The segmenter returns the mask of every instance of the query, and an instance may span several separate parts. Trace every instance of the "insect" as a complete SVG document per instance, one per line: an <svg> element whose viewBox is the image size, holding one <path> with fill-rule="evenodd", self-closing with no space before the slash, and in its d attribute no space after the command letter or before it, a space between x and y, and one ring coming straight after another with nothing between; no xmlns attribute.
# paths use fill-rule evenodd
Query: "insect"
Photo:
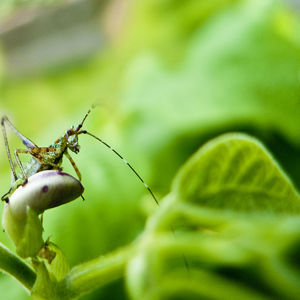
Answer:
<svg viewBox="0 0 300 300"><path fill-rule="evenodd" d="M72 165L78 177L79 181L81 181L81 173L69 153L69 150L77 154L79 153L80 149L78 138L79 135L84 134L88 135L99 141L121 159L132 171L144 185L158 205L158 202L153 192L138 173L132 166L123 156L104 141L91 133L82 129L85 121L92 109L89 109L80 123L77 127L72 126L71 128L66 131L64 135L57 139L54 143L47 147L39 147L32 141L20 133L9 120L6 116L2 117L1 122L1 126L6 150L13 177L12 185L8 192L0 198L7 203L10 197L19 186L26 185L29 177L39 172L46 170L55 170L62 171L61 165L64 156L66 156ZM14 154L17 164L21 172L18 176L11 156L11 155L6 132L6 126L10 127L15 134L19 137L26 149L15 149ZM21 154L28 154L32 156L31 161L24 168L19 156Z"/></svg>
<svg viewBox="0 0 300 300"><path fill-rule="evenodd" d="M57 139L54 143L47 147L39 147L32 141L20 133L9 120L5 115L1 120L1 125L7 154L13 177L12 187L9 190L1 199L6 202L2 224L13 240L17 247L17 252L23 257L35 256L39 250L48 248L41 238L42 226L37 220L38 214L42 213L47 209L60 205L73 200L79 196L82 196L83 188L80 183L81 179L81 173L69 153L69 150L78 155L80 148L78 136L82 134L88 135L97 140L119 157L131 170L144 185L158 206L160 204L152 191L139 174L123 156L104 141L88 131L82 129L85 121L92 109L89 109L82 120L77 127L72 127L66 131L64 135ZM19 137L26 149L15 149L14 154L16 161L21 172L18 176L11 156L6 131L6 126L10 127L15 134ZM67 184L63 176L59 176L62 170L61 166L64 155L66 156L72 165L80 182L77 183L74 177L70 178L66 177L69 181L69 186L72 190L67 189ZM32 232L33 228L30 223L40 224L36 229L36 234L31 234L31 237L36 236L35 242L31 241L31 247L27 246L26 238L27 226ZM28 154L32 156L31 160L25 168L19 158L19 154ZM49 186L59 191L62 196L65 192L65 197L56 197L51 193L47 193ZM46 177L47 183L43 185L41 173L47 173ZM188 265L184 254L183 257L187 270ZM28 220L24 223L21 218ZM48 188L44 193L44 187ZM174 235L174 228L171 229ZM48 254L51 258L53 254ZM33 211L28 211L28 208Z"/></svg>
<svg viewBox="0 0 300 300"><path fill-rule="evenodd" d="M42 257L47 259L50 264L56 254L48 248L49 241L44 242L42 236L43 229L42 224L42 216L40 220L38 216L46 210L66 203L76 199L80 196L84 199L82 195L84 189L80 182L81 180L81 174L74 161L68 152L69 150L77 154L80 150L78 135L85 134L91 136L107 147L125 163L145 186L157 204L158 202L152 191L133 167L122 155L101 139L82 128L86 119L92 110L90 108L80 123L77 127L71 127L64 134L48 147L39 147L32 141L20 133L9 120L6 116L2 117L1 124L5 146L12 173L12 185L9 190L1 199L6 202L3 212L2 221L2 226L16 246L17 254L24 258L40 256L42 250ZM26 149L14 149L14 156L20 170L20 174L17 174L12 158L8 142L6 130L7 126L19 137ZM68 174L62 172L61 163L65 155L71 163L76 173L79 180ZM19 156L21 154L29 154L31 158L30 162L24 167Z"/></svg>

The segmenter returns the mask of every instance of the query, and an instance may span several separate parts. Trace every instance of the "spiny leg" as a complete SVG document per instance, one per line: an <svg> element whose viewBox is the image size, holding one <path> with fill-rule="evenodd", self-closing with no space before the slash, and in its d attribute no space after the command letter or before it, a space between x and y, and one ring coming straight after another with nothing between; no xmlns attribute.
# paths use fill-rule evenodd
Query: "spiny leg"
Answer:
<svg viewBox="0 0 300 300"><path fill-rule="evenodd" d="M35 147L30 150L31 155L35 157L42 165L47 164L48 164L54 167L58 167L57 164L49 162L48 160L46 163L46 157L51 157L50 154L50 153L52 154L56 152L58 153L59 152L58 148L46 147Z"/></svg>
<svg viewBox="0 0 300 300"><path fill-rule="evenodd" d="M38 147L36 144L26 137L21 134L13 125L8 119L5 115L4 117L2 117L1 123L3 126L4 128L4 123L7 123L9 126L13 131L21 140L22 142L28 150L33 148Z"/></svg>
<svg viewBox="0 0 300 300"><path fill-rule="evenodd" d="M28 178L26 173L25 172L24 168L20 159L19 156L20 153L27 154L31 154L31 152L29 150L25 149L16 149L14 152L15 157L18 165L22 173L23 177L24 181L25 179L24 185L28 180Z"/></svg>
<svg viewBox="0 0 300 300"><path fill-rule="evenodd" d="M3 116L1 120L1 124L3 136L4 138L5 146L8 158L13 175L15 181L19 180L18 179L18 177L16 173L14 165L12 161L11 155L9 147L8 142L5 125L5 123L9 126L16 135L20 138L22 142L26 147L29 150L38 146L30 140L21 134L13 125L8 119L6 116Z"/></svg>
<svg viewBox="0 0 300 300"><path fill-rule="evenodd" d="M2 200L8 203L9 201L9 197L20 185L24 185L27 183L28 179L23 167L23 166L18 155L18 153L23 153L30 154L30 151L26 149L16 149L14 152L15 157L18 165L20 169L23 176L23 179L17 177L16 179L15 177L13 182L12 180L12 185L8 192L1 197L1 201ZM13 162L13 167L12 171L16 172L15 171L15 165ZM14 174L13 172L11 173Z"/></svg>
<svg viewBox="0 0 300 300"><path fill-rule="evenodd" d="M10 175L10 180L11 178L10 182L12 186L15 182L15 180L13 172L11 170ZM14 168L15 166L17 164L14 164Z"/></svg>
<svg viewBox="0 0 300 300"><path fill-rule="evenodd" d="M45 153L54 152L58 151L57 150L56 148L44 147L34 147L29 150L25 149L16 149L14 153L16 158L16 160L21 171L26 184L28 178L21 161L19 157L20 152L21 153L25 154L29 154L31 155L38 160L40 164L45 164L45 162L43 160L43 156L45 156ZM52 164L48 162L46 163L49 164L52 166L57 168L58 167L56 164Z"/></svg>
<svg viewBox="0 0 300 300"><path fill-rule="evenodd" d="M59 155L61 152L59 148L51 147L37 147L30 150L31 155L43 166L50 166L56 169L60 170L60 163L54 163L53 160L53 155L56 151L56 158L59 158Z"/></svg>
<svg viewBox="0 0 300 300"><path fill-rule="evenodd" d="M32 148L31 151L30 151L32 155L38 154L41 153L49 153L58 152L58 149L57 148L47 147L34 147L36 148Z"/></svg>
<svg viewBox="0 0 300 300"><path fill-rule="evenodd" d="M81 180L81 174L79 170L74 161L68 152L67 151L64 153L71 163L79 179L80 182Z"/></svg>
<svg viewBox="0 0 300 300"><path fill-rule="evenodd" d="M2 117L1 122L1 126L4 140L6 151L8 158L12 173L15 181L18 179L14 166L13 162L12 161L11 155L7 138L6 129L4 123L7 119L4 117Z"/></svg>

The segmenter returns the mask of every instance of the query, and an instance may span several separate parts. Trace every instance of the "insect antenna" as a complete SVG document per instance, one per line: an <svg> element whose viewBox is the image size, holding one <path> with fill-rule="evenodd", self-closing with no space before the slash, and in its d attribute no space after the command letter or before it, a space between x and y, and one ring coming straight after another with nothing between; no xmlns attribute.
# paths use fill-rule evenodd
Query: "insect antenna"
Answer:
<svg viewBox="0 0 300 300"><path fill-rule="evenodd" d="M108 144L104 141L96 136L90 133L85 130L83 130L79 133L87 134L91 136L100 142L104 145L119 157L133 172L143 184L149 192L156 203L158 205L160 204L154 194L150 188L145 182L135 169L132 166L121 154L114 149ZM91 110L90 109L83 120L82 124Z"/></svg>
<svg viewBox="0 0 300 300"><path fill-rule="evenodd" d="M160 204L154 194L150 188L144 181L140 175L138 173L126 159L118 152L108 144L104 141L91 133L85 130L83 130L78 133L86 134L91 136L100 142L117 155L133 172L144 185L147 189L158 206ZM183 253L182 255L183 261L188 274L189 276L190 272L190 267L187 259L185 255ZM170 228L175 238L175 230L173 226L170 227L172 228ZM82 123L83 123L90 111L90 109L84 118Z"/></svg>
<svg viewBox="0 0 300 300"><path fill-rule="evenodd" d="M90 109L88 110L80 124L77 126L76 131L79 131L82 127L86 119L92 110L93 109L97 106L96 105L92 105Z"/></svg>

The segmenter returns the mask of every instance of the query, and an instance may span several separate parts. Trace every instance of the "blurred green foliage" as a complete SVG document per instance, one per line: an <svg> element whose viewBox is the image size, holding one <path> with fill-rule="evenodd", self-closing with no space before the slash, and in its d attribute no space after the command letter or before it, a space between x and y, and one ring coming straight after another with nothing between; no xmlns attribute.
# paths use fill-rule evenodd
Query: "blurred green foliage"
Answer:
<svg viewBox="0 0 300 300"><path fill-rule="evenodd" d="M299 280L299 242L300 234L299 227L300 197L289 180L261 144L247 135L231 133L215 138L204 146L184 164L175 178L171 192L164 200L159 210L149 220L137 253L129 265L127 279L129 290L134 299L288 299L296 299L300 296Z"/></svg>
<svg viewBox="0 0 300 300"><path fill-rule="evenodd" d="M95 109L85 124L88 130L102 137L122 153L141 173L151 187L161 196L169 191L171 181L179 167L204 141L220 133L233 130L248 132L264 141L291 176L296 186L300 187L300 59L300 28L296 13L286 7L282 2L273 0L217 0L207 1L146 0L133 2L127 26L118 41L103 53L85 63L66 68L41 76L9 81L2 73L0 110L9 116L20 131L41 146L50 144L69 127L78 123L92 103L100 102L100 108ZM145 219L155 208L155 204L127 169L102 146L87 137L82 137L80 141L82 146L80 154L75 159L82 174L86 201L78 201L46 213L44 220L45 234L63 250L72 265L109 251L134 239L142 230ZM82 298L87 299L126 299L126 293L120 282ZM3 195L9 188L9 169L3 146L0 158L0 191ZM21 299L22 291L15 289L16 283L7 277L1 276L0 289L11 291L7 299ZM6 235L1 233L0 240L13 248ZM12 148L19 145L11 134ZM276 240L276 234L272 233L270 245ZM258 238L253 244L259 246L262 241ZM64 170L73 172L67 163ZM259 227L252 226L251 231L256 232ZM247 242L246 232L240 233Z"/></svg>
<svg viewBox="0 0 300 300"><path fill-rule="evenodd" d="M48 6L59 3L61 1L57 0L2 0L0 3L0 17L4 17L8 16L12 13L19 9L25 8L25 10L27 6L35 7L38 8L42 6Z"/></svg>

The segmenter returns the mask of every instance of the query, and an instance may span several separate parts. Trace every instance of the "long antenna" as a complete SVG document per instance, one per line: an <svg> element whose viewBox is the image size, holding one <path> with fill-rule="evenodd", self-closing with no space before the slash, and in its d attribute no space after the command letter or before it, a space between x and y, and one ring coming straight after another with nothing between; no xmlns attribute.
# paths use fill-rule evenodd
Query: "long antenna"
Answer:
<svg viewBox="0 0 300 300"><path fill-rule="evenodd" d="M154 194L150 188L144 181L140 175L138 173L126 159L118 152L108 144L104 141L91 133L85 130L82 130L77 133L79 134L87 134L91 136L100 142L104 145L109 149L123 161L133 172L144 185L147 189L158 206L160 204ZM189 266L189 264L185 255L183 254L182 254L185 267L186 267L188 274L190 269ZM82 122L78 127L80 128L91 110L89 110L87 114L85 116ZM172 225L171 228L171 230L174 236L175 236L175 230Z"/></svg>
<svg viewBox="0 0 300 300"><path fill-rule="evenodd" d="M100 142L104 145L119 157L133 172L143 184L149 192L156 203L158 205L160 204L154 194L150 188L145 182L135 169L132 166L121 154L114 149L108 144L104 141L96 136L90 133L85 130L83 130L78 133L78 134L83 133L83 134L87 134L91 136ZM86 116L84 119L85 120Z"/></svg>
<svg viewBox="0 0 300 300"><path fill-rule="evenodd" d="M78 125L75 131L79 131L82 127L86 119L92 110L93 109L97 106L96 105L92 105L92 107L88 110L80 124Z"/></svg>

